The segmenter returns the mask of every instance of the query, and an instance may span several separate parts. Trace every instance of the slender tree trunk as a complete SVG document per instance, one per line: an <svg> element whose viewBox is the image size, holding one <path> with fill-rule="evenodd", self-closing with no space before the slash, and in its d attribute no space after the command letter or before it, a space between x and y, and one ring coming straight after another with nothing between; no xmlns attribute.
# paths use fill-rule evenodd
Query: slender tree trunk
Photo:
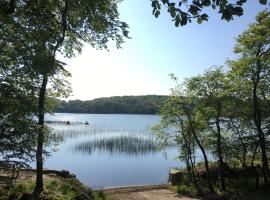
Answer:
<svg viewBox="0 0 270 200"><path fill-rule="evenodd" d="M220 121L219 117L221 113L221 105L222 104L218 103L218 115L216 119L217 136L217 148L219 163L219 169L220 179L220 183L222 191L226 191L225 175L224 172L224 165L222 152L221 141L221 134Z"/></svg>
<svg viewBox="0 0 270 200"><path fill-rule="evenodd" d="M259 77L259 72L258 72L256 80L253 85L253 101L254 117L254 121L258 135L259 141L259 145L261 150L262 162L262 168L264 180L264 185L267 187L269 187L269 172L268 161L266 153L266 148L265 135L262 129L261 124L262 124L261 113L258 101L257 92L257 88Z"/></svg>
<svg viewBox="0 0 270 200"><path fill-rule="evenodd" d="M208 163L208 159L205 151L204 148L201 143L194 129L192 124L191 117L188 111L186 109L187 118L188 116L189 126L191 131L194 137L196 142L200 149L203 155L204 161L207 177L207 184L210 192L213 193L214 191L214 190L211 180L210 172Z"/></svg>
<svg viewBox="0 0 270 200"><path fill-rule="evenodd" d="M184 138L185 145L188 150L188 160L190 161L191 165L191 174L194 186L199 194L201 194L201 190L198 184L195 173L195 164L193 162L192 155L192 151L190 146L191 144L190 145L191 141L191 140L190 136L188 140L183 132L182 136L183 134L183 140ZM189 165L188 167L190 167Z"/></svg>
<svg viewBox="0 0 270 200"><path fill-rule="evenodd" d="M252 156L251 165L254 166L255 156L256 158L257 151L259 144L258 140L256 143L256 144L253 155Z"/></svg>
<svg viewBox="0 0 270 200"><path fill-rule="evenodd" d="M217 122L218 133L217 136L217 148L219 163L219 169L220 179L220 183L222 191L226 191L226 187L224 171L224 165L222 153L221 140L221 136L219 122Z"/></svg>
<svg viewBox="0 0 270 200"><path fill-rule="evenodd" d="M35 188L33 194L36 200L39 196L43 190L43 153L44 133L44 108L45 102L46 90L48 79L47 74L43 75L42 85L41 85L39 97L39 112L38 119L39 129L37 141L36 163L36 183Z"/></svg>
<svg viewBox="0 0 270 200"><path fill-rule="evenodd" d="M42 84L40 89L39 98L39 110L38 123L40 127L38 134L37 144L36 161L36 183L35 188L33 192L35 199L39 199L38 198L43 190L43 154L44 132L44 117L45 111L44 113L45 102L46 92L48 80L48 74L50 70L48 70L47 73L43 73L43 77ZM56 44L54 48L51 65L46 67L51 67L51 69L56 66L55 65L55 59L57 50L59 49L64 41L66 33L67 27L67 14L69 6L69 0L64 0L65 3L61 18L62 18L62 36L56 42ZM37 7L39 7L40 2L41 1L37 0ZM46 48L45 43L43 47L45 50Z"/></svg>

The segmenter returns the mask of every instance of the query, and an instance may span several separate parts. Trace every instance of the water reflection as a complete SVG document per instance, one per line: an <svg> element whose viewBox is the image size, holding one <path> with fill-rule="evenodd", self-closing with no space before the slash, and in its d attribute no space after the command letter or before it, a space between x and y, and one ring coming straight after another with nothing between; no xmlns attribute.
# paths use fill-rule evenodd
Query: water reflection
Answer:
<svg viewBox="0 0 270 200"><path fill-rule="evenodd" d="M135 131L129 130L129 131L122 129L115 129L103 127L98 127L94 125L88 125L90 126L82 125L75 125L55 124L51 124L49 125L54 131L54 133L62 137L63 138L68 140L73 139L80 137L84 137L100 135L109 135L122 134L120 135L127 134L137 134L137 131Z"/></svg>
<svg viewBox="0 0 270 200"><path fill-rule="evenodd" d="M159 146L157 142L155 142L153 138L142 138L131 136L118 136L114 137L109 137L98 139L90 140L86 142L82 142L78 144L75 144L73 150L77 153L89 154L90 155L95 152L105 152L111 155L115 155L116 154L120 155L133 156L139 156L152 153L159 151Z"/></svg>

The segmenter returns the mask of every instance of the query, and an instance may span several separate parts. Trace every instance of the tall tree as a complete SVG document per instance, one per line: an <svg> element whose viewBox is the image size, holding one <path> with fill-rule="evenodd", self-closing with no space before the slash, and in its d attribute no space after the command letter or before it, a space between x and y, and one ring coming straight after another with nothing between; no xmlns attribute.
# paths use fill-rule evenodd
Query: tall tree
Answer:
<svg viewBox="0 0 270 200"><path fill-rule="evenodd" d="M38 82L39 87L38 114L38 120L39 128L37 140L37 151L36 156L37 166L36 187L35 185L34 195L37 199L43 188L43 155L42 157L44 138L44 119L46 98L47 86L50 80L57 74L64 71L63 63L56 59L56 55L59 53L67 57L74 56L76 51L80 53L83 42L89 43L96 48L107 48L107 44L110 40L114 40L118 48L123 42L123 36L127 36L127 24L119 20L118 5L119 1L95 1L81 0L77 1L73 0L56 1L44 0L46 1L32 0L27 1L21 0L15 1L1 1L0 8L1 12L0 21L1 25L5 28L10 38L18 39L12 41L9 45L20 42L27 51L29 56L26 64L22 65L27 68L27 73L30 73Z"/></svg>
<svg viewBox="0 0 270 200"><path fill-rule="evenodd" d="M192 152L191 144L187 142L195 141L196 145L200 150L202 154L205 168L206 174L207 185L210 192L214 192L213 182L212 184L208 158L206 151L204 142L207 125L203 120L199 112L198 102L198 98L194 98L187 89L186 85L179 84L176 77L172 74L172 78L176 83L175 89L172 89L172 93L164 105L161 110L161 114L162 118L161 123L161 130L165 128L172 127L177 130L177 133L183 138L182 142L183 147L187 150L189 160L191 164L195 169L195 165L192 159L192 154L195 152ZM170 135L170 132L162 131L159 134L163 140L167 138L166 135ZM194 177L193 181L196 188L201 192ZM192 140L188 139L189 136L191 136ZM160 126L156 127L160 129ZM196 171L194 170L192 173Z"/></svg>
<svg viewBox="0 0 270 200"><path fill-rule="evenodd" d="M203 75L193 77L187 80L187 88L190 94L195 98L199 98L201 100L198 104L198 109L201 114L203 119L205 120L208 125L209 129L213 136L215 145L215 152L217 153L218 159L220 179L220 183L222 191L226 191L224 160L222 138L223 140L222 133L222 127L224 123L223 119L227 110L226 107L226 101L227 97L226 92L226 85L225 78L226 76L221 67L217 67L206 71Z"/></svg>
<svg viewBox="0 0 270 200"><path fill-rule="evenodd" d="M250 102L249 107L250 111L253 115L249 116L253 121L257 132L257 136L259 140L259 146L261 150L262 166L263 170L264 182L265 186L269 186L269 170L268 159L266 149L266 135L268 132L268 119L270 111L268 106L266 106L269 99L270 77L270 12L266 10L257 15L256 19L256 23L250 25L248 29L237 38L237 43L234 50L239 56L239 58L229 62L231 69L230 76L234 83L235 91L238 98L243 98L246 102Z"/></svg>

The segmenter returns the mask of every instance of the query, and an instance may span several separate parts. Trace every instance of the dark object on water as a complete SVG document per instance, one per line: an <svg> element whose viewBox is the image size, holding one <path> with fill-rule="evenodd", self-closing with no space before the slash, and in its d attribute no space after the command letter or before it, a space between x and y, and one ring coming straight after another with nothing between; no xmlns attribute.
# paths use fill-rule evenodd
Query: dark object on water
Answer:
<svg viewBox="0 0 270 200"><path fill-rule="evenodd" d="M70 125L70 121L66 121L66 124L69 125Z"/></svg>
<svg viewBox="0 0 270 200"><path fill-rule="evenodd" d="M89 125L89 122L87 121L86 120L85 125Z"/></svg>

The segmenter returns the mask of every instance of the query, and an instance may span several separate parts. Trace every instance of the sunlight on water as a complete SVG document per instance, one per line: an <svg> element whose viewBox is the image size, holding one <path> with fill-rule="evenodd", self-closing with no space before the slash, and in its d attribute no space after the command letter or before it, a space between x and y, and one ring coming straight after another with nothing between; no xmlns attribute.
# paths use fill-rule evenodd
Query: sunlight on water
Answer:
<svg viewBox="0 0 270 200"><path fill-rule="evenodd" d="M86 184L94 188L114 187L119 186L153 184L159 184L167 181L168 171L170 168L182 165L182 163L174 160L178 151L177 147L173 145L166 147L165 151L161 151L158 143L154 135L150 133L148 128L159 122L159 116L153 115L111 115L79 114L56 114L53 116L47 116L47 120L51 120L48 124L53 130L55 134L63 138L63 142L58 147L58 151L52 153L52 156L46 160L46 168L71 170L70 171L76 174L79 179ZM89 126L84 124L85 120L89 122ZM65 120L70 120L70 124L66 124ZM166 151L167 159L164 155Z"/></svg>

